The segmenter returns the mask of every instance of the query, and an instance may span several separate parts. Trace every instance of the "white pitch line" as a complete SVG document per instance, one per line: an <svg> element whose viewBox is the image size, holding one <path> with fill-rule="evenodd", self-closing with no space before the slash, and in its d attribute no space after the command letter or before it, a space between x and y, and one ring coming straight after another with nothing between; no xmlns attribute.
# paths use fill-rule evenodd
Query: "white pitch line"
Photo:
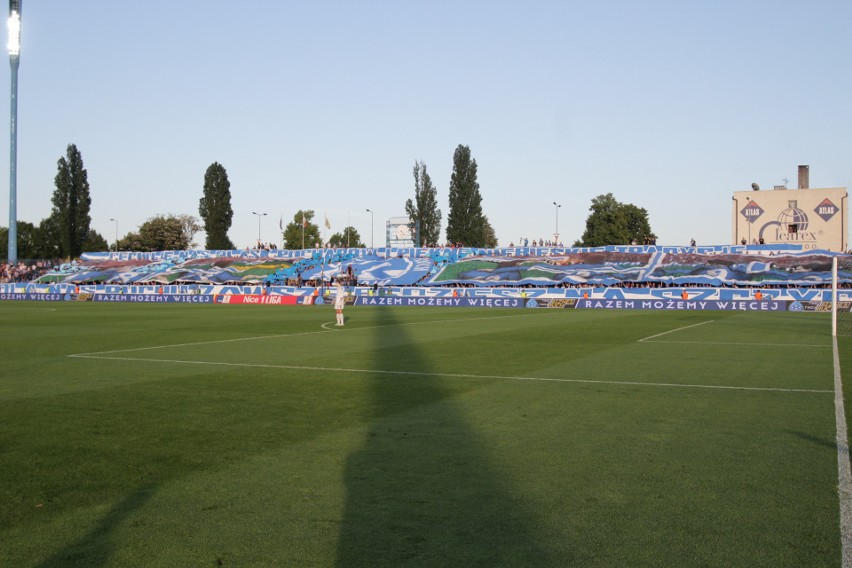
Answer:
<svg viewBox="0 0 852 568"><path fill-rule="evenodd" d="M809 347L830 348L831 346L827 344L806 344L766 343L744 342L721 342L699 341L646 341L642 339L638 342L645 342L659 344L683 344L706 345L719 345L732 346L755 347Z"/></svg>
<svg viewBox="0 0 852 568"><path fill-rule="evenodd" d="M637 340L637 342L643 342L665 344L681 344L738 346L751 347L794 347L798 348L803 347L821 347L826 348L831 346L826 344L794 344L772 343L750 342L721 342L699 341L667 341L663 340L649 341L655 338L679 331L703 325L714 321L714 319L699 323L674 329Z"/></svg>
<svg viewBox="0 0 852 568"><path fill-rule="evenodd" d="M175 347L185 347L246 341L275 338L300 336L329 333L333 330L324 329L323 331L316 331L287 334L281 334L227 339L162 345L134 348L112 350L68 355L70 357L81 357L91 355L95 355L115 353L125 353L168 348Z"/></svg>
<svg viewBox="0 0 852 568"><path fill-rule="evenodd" d="M713 322L715 320L709 320L699 323L674 329L664 332L643 338L638 340L638 342L644 342L651 339L662 336L679 331L700 326L709 323Z"/></svg>
<svg viewBox="0 0 852 568"><path fill-rule="evenodd" d="M833 339L834 385L834 394L836 421L836 441L838 457L838 492L839 498L842 568L852 568L852 471L850 471L850 457L847 426L845 414L839 356L836 335Z"/></svg>
<svg viewBox="0 0 852 568"><path fill-rule="evenodd" d="M103 356L95 354L80 354L67 356L77 358L154 363L185 364L236 367L348 373L412 376L441 378L459 378L570 383L671 388L686 388L723 390L771 392L808 393L828 394L833 390L805 389L769 387L756 387L645 382L606 380L505 376L499 375L484 375L411 371L366 369L308 366L204 361Z"/></svg>

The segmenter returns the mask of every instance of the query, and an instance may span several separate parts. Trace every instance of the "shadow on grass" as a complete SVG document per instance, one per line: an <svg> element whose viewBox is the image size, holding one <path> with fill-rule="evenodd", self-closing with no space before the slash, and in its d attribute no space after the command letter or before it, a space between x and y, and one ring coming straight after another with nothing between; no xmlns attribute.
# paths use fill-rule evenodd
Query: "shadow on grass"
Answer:
<svg viewBox="0 0 852 568"><path fill-rule="evenodd" d="M817 437L807 433L798 431L791 431L792 434L804 440L815 444L820 445L833 450L837 450L837 442L833 439L828 439Z"/></svg>
<svg viewBox="0 0 852 568"><path fill-rule="evenodd" d="M500 475L477 434L466 418L464 404L453 397L463 391L442 379L386 375L370 377L373 411L363 448L348 457L345 472L346 496L337 551L337 566L540 566L557 565L536 542L536 527L533 519L509 489L511 483ZM376 333L375 368L394 368L394 362L402 360L423 372L431 371L428 355L412 340L390 350L382 348L382 333ZM390 325L396 321L390 309L384 316ZM395 340L407 329L402 326L394 328ZM558 565L565 566L564 557Z"/></svg>
<svg viewBox="0 0 852 568"><path fill-rule="evenodd" d="M145 487L136 491L120 502L84 537L79 541L56 553L39 564L36 568L60 568L68 566L84 566L92 568L109 564L114 547L111 533L121 525L123 521L140 508L149 500L154 490L154 487ZM140 565L144 565L144 559L140 559Z"/></svg>

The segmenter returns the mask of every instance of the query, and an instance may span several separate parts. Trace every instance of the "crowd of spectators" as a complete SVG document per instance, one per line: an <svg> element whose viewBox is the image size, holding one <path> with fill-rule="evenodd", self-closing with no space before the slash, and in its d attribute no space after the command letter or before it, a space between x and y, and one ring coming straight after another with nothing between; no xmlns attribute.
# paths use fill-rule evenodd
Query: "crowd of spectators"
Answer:
<svg viewBox="0 0 852 568"><path fill-rule="evenodd" d="M510 241L509 248L522 247L530 247L528 246L537 247L562 247L564 246L562 242L558 242L555 240L546 240L539 238L538 240L534 239L530 242L528 238L521 237L517 245L513 242Z"/></svg>
<svg viewBox="0 0 852 568"><path fill-rule="evenodd" d="M258 240L253 250L262 250L271 251L279 249L274 242L264 243ZM246 251L251 250L249 247L246 247Z"/></svg>
<svg viewBox="0 0 852 568"><path fill-rule="evenodd" d="M22 261L15 264L4 263L0 264L0 283L6 283L29 282L45 274L54 266L54 262L40 260L35 262L27 263Z"/></svg>

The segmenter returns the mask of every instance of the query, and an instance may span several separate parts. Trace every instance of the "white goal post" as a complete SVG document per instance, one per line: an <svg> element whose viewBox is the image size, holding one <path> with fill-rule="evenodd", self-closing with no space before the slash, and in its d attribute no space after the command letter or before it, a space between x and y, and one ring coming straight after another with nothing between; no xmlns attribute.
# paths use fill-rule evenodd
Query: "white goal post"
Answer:
<svg viewBox="0 0 852 568"><path fill-rule="evenodd" d="M838 284L838 261L836 256L832 260L832 289L831 302L832 336L837 337L837 306Z"/></svg>
<svg viewBox="0 0 852 568"><path fill-rule="evenodd" d="M844 299L840 300L839 295L840 283L839 272L843 271L846 275L852 268L852 257L846 255L834 257L832 263L832 281L831 304L832 336L848 336L852 335L852 303L848 299L848 293L843 293Z"/></svg>

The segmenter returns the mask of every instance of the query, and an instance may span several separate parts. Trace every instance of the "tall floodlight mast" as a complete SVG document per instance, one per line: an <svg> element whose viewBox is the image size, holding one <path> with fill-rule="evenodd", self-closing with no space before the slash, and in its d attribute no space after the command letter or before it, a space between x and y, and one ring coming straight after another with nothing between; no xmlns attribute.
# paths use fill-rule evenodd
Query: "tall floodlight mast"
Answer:
<svg viewBox="0 0 852 568"><path fill-rule="evenodd" d="M21 11L21 0L10 0L9 6L9 16L7 24L8 34L8 47L11 69L11 92L10 107L11 111L10 128L10 181L9 204L8 253L8 262L11 266L17 263L17 213L16 209L17 177L17 91L18 73L20 53Z"/></svg>

